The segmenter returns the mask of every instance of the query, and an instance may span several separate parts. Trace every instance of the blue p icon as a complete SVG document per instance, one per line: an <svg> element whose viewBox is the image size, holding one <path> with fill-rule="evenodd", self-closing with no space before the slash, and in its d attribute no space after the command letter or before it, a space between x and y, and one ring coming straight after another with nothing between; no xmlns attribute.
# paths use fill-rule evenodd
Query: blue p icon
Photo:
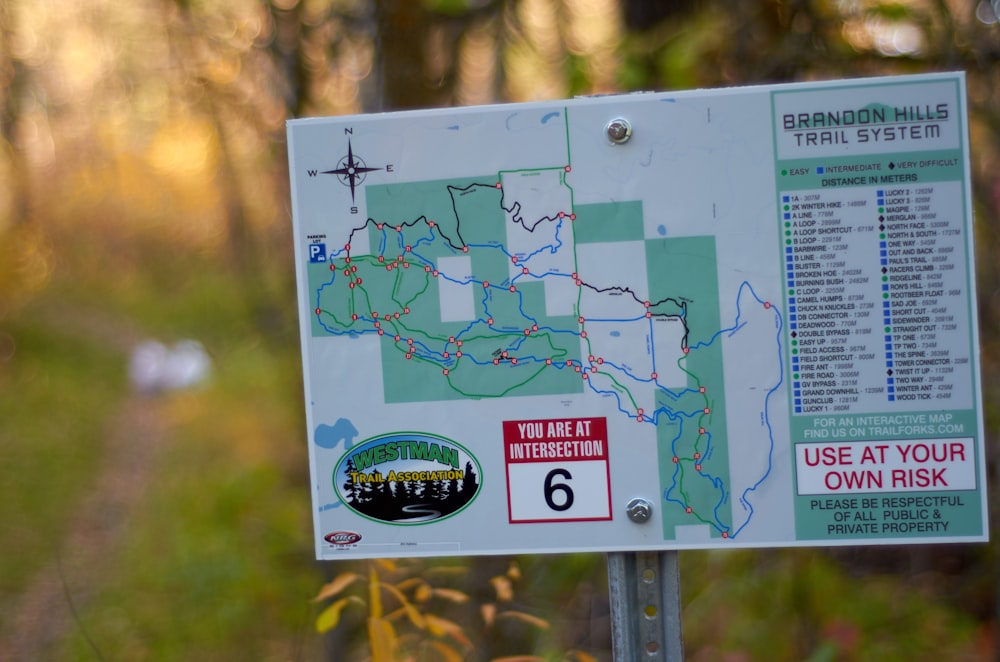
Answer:
<svg viewBox="0 0 1000 662"><path fill-rule="evenodd" d="M313 263L326 262L326 247L324 243L313 243L309 245L309 260Z"/></svg>

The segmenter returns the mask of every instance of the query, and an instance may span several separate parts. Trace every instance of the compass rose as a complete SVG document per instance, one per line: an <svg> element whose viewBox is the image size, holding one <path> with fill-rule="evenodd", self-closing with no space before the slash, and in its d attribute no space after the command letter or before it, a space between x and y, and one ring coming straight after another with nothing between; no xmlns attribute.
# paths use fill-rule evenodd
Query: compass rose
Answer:
<svg viewBox="0 0 1000 662"><path fill-rule="evenodd" d="M340 160L336 169L325 171L321 174L329 174L336 175L339 180L345 185L350 186L352 198L352 203L354 202L356 189L364 180L367 173L372 171L383 170L383 168L377 168L367 167L362 158L354 154L350 140L348 142L348 153Z"/></svg>

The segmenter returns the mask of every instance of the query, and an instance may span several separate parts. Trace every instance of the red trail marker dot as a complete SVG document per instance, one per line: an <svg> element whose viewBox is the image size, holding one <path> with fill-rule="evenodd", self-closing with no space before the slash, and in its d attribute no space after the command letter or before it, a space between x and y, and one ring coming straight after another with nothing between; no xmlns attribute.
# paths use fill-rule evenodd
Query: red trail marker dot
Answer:
<svg viewBox="0 0 1000 662"><path fill-rule="evenodd" d="M316 308L314 312L315 312L316 315L320 315L322 311L321 310L320 308Z"/></svg>

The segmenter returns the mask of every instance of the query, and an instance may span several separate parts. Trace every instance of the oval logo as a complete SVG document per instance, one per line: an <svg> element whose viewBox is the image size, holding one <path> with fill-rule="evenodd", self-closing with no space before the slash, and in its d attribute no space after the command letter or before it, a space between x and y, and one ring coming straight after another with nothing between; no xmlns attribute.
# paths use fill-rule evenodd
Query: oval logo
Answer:
<svg viewBox="0 0 1000 662"><path fill-rule="evenodd" d="M467 507L479 492L481 469L477 460L461 445L448 439L424 433L400 432L374 437L359 444L342 456L333 473L334 487L341 501L358 514L381 522L404 525L426 524L452 516Z"/></svg>
<svg viewBox="0 0 1000 662"><path fill-rule="evenodd" d="M349 545L357 543L362 539L361 535L355 532L347 531L338 531L327 534L324 538L327 542L336 545Z"/></svg>

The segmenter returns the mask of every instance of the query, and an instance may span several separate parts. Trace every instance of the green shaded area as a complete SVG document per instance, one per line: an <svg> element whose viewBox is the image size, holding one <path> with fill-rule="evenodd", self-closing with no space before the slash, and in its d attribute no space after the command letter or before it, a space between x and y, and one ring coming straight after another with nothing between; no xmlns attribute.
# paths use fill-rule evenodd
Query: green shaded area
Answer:
<svg viewBox="0 0 1000 662"><path fill-rule="evenodd" d="M957 536L982 536L982 515L979 496L976 491L923 491L919 492L859 493L828 495L795 496L796 539L817 541L926 538ZM907 497L944 497L948 499L945 503L932 505L922 502L911 504ZM823 507L819 505L835 500L850 507ZM888 487L891 481L888 470L883 470L883 484ZM847 471L855 475L865 472L864 467L854 467Z"/></svg>
<svg viewBox="0 0 1000 662"><path fill-rule="evenodd" d="M576 219L573 223L574 239L578 244L604 242L633 241L641 241L644 237L643 209L641 201L624 201L620 202L598 203L575 206Z"/></svg>
<svg viewBox="0 0 1000 662"><path fill-rule="evenodd" d="M657 391L657 409L695 415L661 416L657 431L660 482L667 502L660 512L665 539L674 539L674 525L708 524L714 537L732 528L729 488L728 441L726 426L722 345L717 333L721 327L718 299L718 281L714 236L646 240L646 262L648 266L650 299L661 302L653 311L683 316L688 328L687 355L680 346L673 357L657 356L657 362L676 362L688 376L687 388L679 392Z"/></svg>
<svg viewBox="0 0 1000 662"><path fill-rule="evenodd" d="M880 154L872 156L857 155L850 157L821 157L775 161L776 184L779 191L807 190L829 188L823 184L824 180L863 178L864 183L839 186L832 188L853 188L857 186L889 187L910 186L938 182L961 181L964 173L964 157L961 150L939 150L935 151L908 152L897 155ZM862 165L866 166L878 164L879 169L853 172L830 172L830 168L837 166ZM916 162L918 166L904 169L896 167L890 168L889 164L897 164L902 162ZM943 161L949 165L929 165L918 167L923 161ZM899 175L915 175L914 181L899 181ZM827 170L822 174L817 173L816 167L823 167Z"/></svg>
<svg viewBox="0 0 1000 662"><path fill-rule="evenodd" d="M381 360L386 403L582 392L580 377L564 366L567 360L580 364L578 335L562 330L575 328L577 322L571 316L545 317L544 287L538 282L510 280L511 260L501 240L506 236L500 189L479 180L467 179L369 187L369 209L373 218L365 224L371 254L348 260L346 254L328 263L309 266L311 292L318 294L319 313L311 320L313 336L376 333L381 330ZM459 322L442 322L440 283L447 278L458 281L463 296L472 296L473 319ZM442 259L449 257L468 258L474 278L439 271Z"/></svg>

